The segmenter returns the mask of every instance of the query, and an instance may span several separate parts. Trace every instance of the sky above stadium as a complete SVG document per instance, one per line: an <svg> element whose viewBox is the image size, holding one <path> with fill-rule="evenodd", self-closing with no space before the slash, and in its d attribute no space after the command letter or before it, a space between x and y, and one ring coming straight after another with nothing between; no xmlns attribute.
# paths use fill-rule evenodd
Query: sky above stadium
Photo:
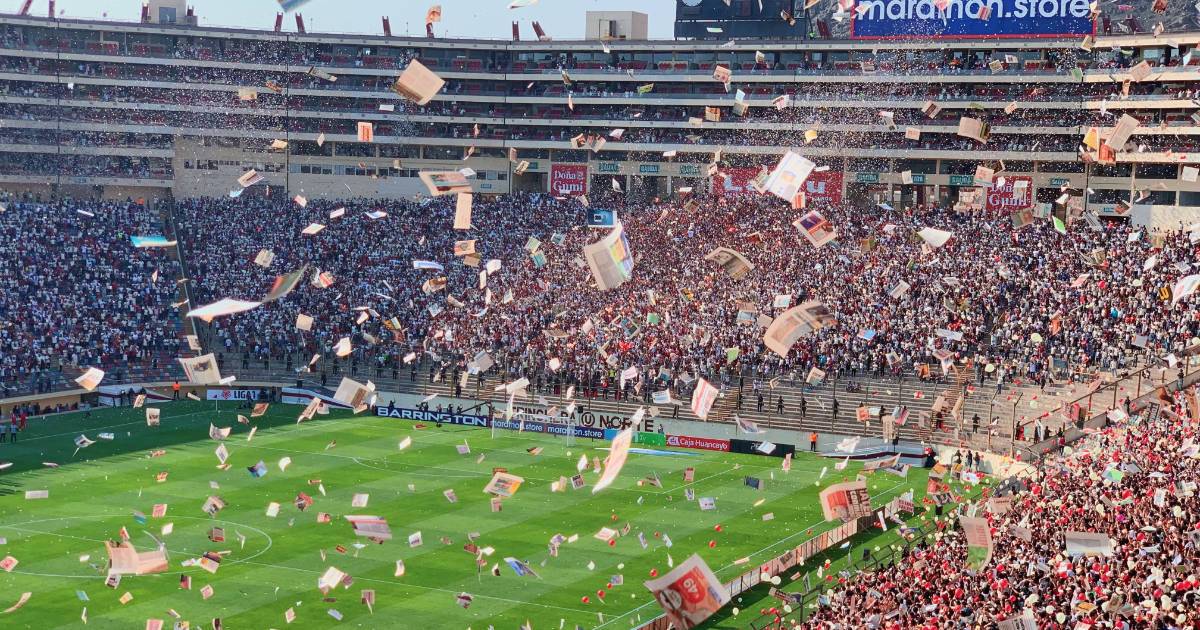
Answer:
<svg viewBox="0 0 1200 630"><path fill-rule="evenodd" d="M650 33L653 38L672 38L675 0L541 0L536 6L508 10L509 0L433 0L399 3L392 0L312 0L300 8L309 32L381 33L380 15L389 15L394 34L424 34L424 15L429 5L440 4L443 10L442 22L434 28L439 37L511 38L511 21L521 21L523 39L534 39L530 22L537 19L549 36L556 39L579 39L583 37L585 10L636 10L649 14ZM193 0L189 2L201 17L201 25L271 28L280 5L272 0ZM141 0L57 0L57 8L65 17L86 18L103 18L135 22L140 14ZM0 0L0 12L16 12L23 0ZM42 16L46 15L48 0L35 0L31 13ZM285 22L285 30L295 31L295 21L289 17Z"/></svg>

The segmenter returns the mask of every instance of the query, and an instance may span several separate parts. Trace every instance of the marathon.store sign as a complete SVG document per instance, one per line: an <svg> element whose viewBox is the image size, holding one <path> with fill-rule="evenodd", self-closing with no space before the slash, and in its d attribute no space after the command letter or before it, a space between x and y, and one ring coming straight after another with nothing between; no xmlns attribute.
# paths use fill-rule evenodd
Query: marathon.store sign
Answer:
<svg viewBox="0 0 1200 630"><path fill-rule="evenodd" d="M860 0L850 26L852 39L907 39L1077 37L1095 34L1096 24L1090 18L1089 0L948 0L944 2L932 0Z"/></svg>
<svg viewBox="0 0 1200 630"><path fill-rule="evenodd" d="M555 435L573 435L577 437L592 439L605 439L605 433L603 429L543 422L532 420L511 420L498 419L491 421L494 428L521 432L550 434Z"/></svg>

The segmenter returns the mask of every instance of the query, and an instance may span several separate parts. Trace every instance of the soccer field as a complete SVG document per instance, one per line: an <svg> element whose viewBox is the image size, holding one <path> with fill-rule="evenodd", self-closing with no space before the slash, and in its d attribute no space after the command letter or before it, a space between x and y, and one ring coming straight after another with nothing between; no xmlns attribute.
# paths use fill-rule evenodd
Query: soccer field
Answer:
<svg viewBox="0 0 1200 630"><path fill-rule="evenodd" d="M249 425L237 423L237 404L183 402L163 405L161 427L147 428L142 409L110 409L32 420L17 444L0 443L0 461L14 464L0 473L0 554L19 561L10 573L0 572L0 611L32 592L24 607L0 616L0 627L32 629L82 627L85 608L88 628L143 628L147 619L162 619L169 629L176 617L206 629L219 617L226 628L284 628L289 608L302 627L427 628L517 628L528 620L534 628L623 628L658 615L659 608L641 582L698 552L724 581L826 528L817 499L821 486L855 477L859 463L835 473L832 460L800 454L787 474L778 458L664 449L658 454L633 452L614 486L593 495L589 486L598 478L590 464L583 474L588 488L551 493L551 482L574 475L580 456L605 458L607 443L578 439L572 446L557 437L429 425L337 412L295 425L301 407L276 404ZM140 552L156 548L155 537L166 543L170 566L164 574L124 577L115 589L105 586L105 540L118 540L123 526ZM927 472L913 468L907 480L881 473L868 477L874 505L882 504L914 486L921 498ZM483 489L497 466L526 479L498 513ZM357 536L343 515L372 514L386 519L395 537L381 545ZM352 576L352 585L321 595L317 580L331 565ZM225 443L231 468L220 470L209 424L233 429ZM207 552L226 552L215 574L183 563ZM466 546L472 533L477 547L495 549L482 571ZM610 545L592 536L603 527L630 531ZM528 563L538 576L520 576L503 561L509 556ZM716 510L705 511L684 496L689 487L699 497L716 498ZM548 546L554 535L579 536L552 558ZM210 495L228 504L212 519L200 509ZM82 433L96 443L76 453L74 438ZM246 470L261 460L269 472L258 479ZM303 512L294 503L300 492L315 502ZM360 600L367 589L376 591L373 612ZM762 491L744 485L747 475L764 480ZM209 541L212 527L224 528L225 542ZM365 508L350 505L359 492L370 495ZM30 490L49 490L47 499L26 499ZM654 474L661 478L662 488L638 482ZM456 599L462 592L473 597L465 610ZM282 504L276 517L266 515L270 502ZM409 536L420 531L423 544L410 547ZM165 516L153 518L155 504L167 505ZM685 468L694 467L694 483L684 483ZM191 590L180 588L183 574L191 577ZM404 562L405 575L395 576L398 559ZM455 446L467 443L471 453L460 455Z"/></svg>

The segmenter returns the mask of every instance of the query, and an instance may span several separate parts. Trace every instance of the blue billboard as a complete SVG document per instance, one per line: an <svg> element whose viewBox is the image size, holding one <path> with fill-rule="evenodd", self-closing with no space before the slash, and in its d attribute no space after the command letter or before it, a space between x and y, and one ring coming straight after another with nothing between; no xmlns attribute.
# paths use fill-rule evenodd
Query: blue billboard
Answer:
<svg viewBox="0 0 1200 630"><path fill-rule="evenodd" d="M497 419L492 422L495 428L531 433L543 433L559 435L568 435L572 433L577 437L595 439L605 439L605 430L600 428L576 426L528 420L524 421Z"/></svg>
<svg viewBox="0 0 1200 630"><path fill-rule="evenodd" d="M986 38L1077 37L1094 34L1096 25L1090 18L1089 0L937 0L862 0L859 5L861 12L851 22L851 37L855 39Z"/></svg>
<svg viewBox="0 0 1200 630"><path fill-rule="evenodd" d="M588 211L587 224L587 228L599 228L610 229L615 227L617 222L617 216L615 210L607 209L593 208Z"/></svg>
<svg viewBox="0 0 1200 630"><path fill-rule="evenodd" d="M380 417L388 417L420 422L440 423L453 425L486 428L490 426L488 417L475 415L460 414L383 406L376 406L376 415Z"/></svg>

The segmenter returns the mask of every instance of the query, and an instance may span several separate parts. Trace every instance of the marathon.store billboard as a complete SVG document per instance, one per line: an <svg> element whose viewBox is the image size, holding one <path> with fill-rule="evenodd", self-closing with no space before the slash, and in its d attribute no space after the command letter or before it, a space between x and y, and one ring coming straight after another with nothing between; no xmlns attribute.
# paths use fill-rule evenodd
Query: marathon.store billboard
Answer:
<svg viewBox="0 0 1200 630"><path fill-rule="evenodd" d="M1089 0L940 0L935 4L935 0L860 0L850 24L851 39L912 39L1081 37L1095 33L1095 24L1090 18Z"/></svg>

